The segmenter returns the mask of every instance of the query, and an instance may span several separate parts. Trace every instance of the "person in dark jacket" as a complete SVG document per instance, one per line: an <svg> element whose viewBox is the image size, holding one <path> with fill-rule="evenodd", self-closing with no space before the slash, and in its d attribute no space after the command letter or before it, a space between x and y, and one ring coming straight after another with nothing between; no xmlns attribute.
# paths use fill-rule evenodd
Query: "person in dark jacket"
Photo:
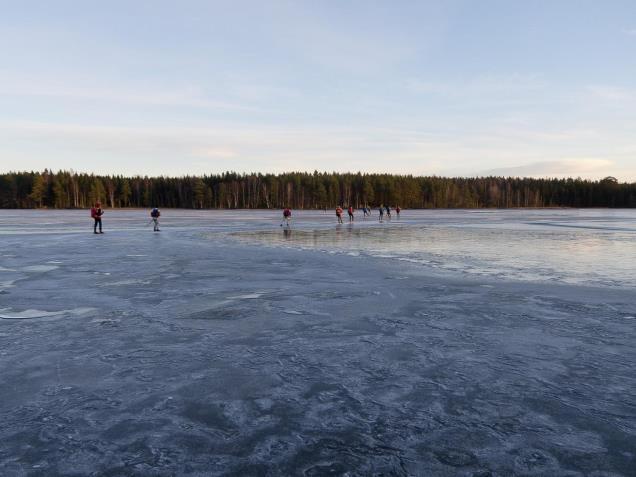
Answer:
<svg viewBox="0 0 636 477"><path fill-rule="evenodd" d="M151 215L152 221L154 224L154 230L155 232L160 231L159 226L159 218L161 214L160 210L156 207L154 208L153 208L150 215Z"/></svg>
<svg viewBox="0 0 636 477"><path fill-rule="evenodd" d="M104 212L99 202L96 202L94 206L91 209L91 216L94 220L94 234L97 234L97 228L99 225L99 233L101 234L103 233L102 228L102 222L101 218Z"/></svg>
<svg viewBox="0 0 636 477"><path fill-rule="evenodd" d="M285 207L283 211L283 223L281 223L281 227L282 226L284 222L286 225L286 227L290 227L290 222L292 214L292 212L290 208L289 207Z"/></svg>

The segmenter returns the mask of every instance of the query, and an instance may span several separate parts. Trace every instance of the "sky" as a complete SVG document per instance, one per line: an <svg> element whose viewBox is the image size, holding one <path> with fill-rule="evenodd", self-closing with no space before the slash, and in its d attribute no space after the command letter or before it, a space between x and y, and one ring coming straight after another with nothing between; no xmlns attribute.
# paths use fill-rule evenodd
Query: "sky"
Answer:
<svg viewBox="0 0 636 477"><path fill-rule="evenodd" d="M636 1L587 0L293 1L10 1L0 0L0 171L61 169L110 174L179 175L223 172L353 171L424 175L469 176L487 175L602 178L611 174L623 181L636 181Z"/></svg>

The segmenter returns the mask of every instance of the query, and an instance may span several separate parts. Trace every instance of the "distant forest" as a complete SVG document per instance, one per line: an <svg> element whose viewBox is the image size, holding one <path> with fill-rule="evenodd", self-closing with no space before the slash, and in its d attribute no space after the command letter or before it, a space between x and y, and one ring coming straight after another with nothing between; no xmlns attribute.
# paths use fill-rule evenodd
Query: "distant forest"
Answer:
<svg viewBox="0 0 636 477"><path fill-rule="evenodd" d="M333 208L337 205L359 207L383 204L408 208L500 208L523 207L636 207L636 183L621 183L611 176L597 181L578 179L544 179L489 177L472 178L418 177L409 175L334 173L239 174L231 172L215 175L172 177L141 177L103 176L65 171L55 172L47 170L40 172L0 173L0 208L86 208L98 201L108 207L149 207L200 208L282 208L287 206L297 209Z"/></svg>

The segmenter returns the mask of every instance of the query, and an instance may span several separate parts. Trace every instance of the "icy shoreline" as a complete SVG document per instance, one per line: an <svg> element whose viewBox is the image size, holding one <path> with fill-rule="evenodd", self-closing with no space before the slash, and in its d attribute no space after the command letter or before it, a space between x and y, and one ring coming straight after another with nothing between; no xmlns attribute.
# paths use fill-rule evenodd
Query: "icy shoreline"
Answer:
<svg viewBox="0 0 636 477"><path fill-rule="evenodd" d="M264 475L385 474L406 475L587 475L596 471L634 476L636 439L636 296L631 289L501 280L494 277L438 276L419 264L247 244L228 239L211 240L192 223L161 234L131 230L108 231L103 237L75 234L3 235L0 247L0 283L13 281L0 290L0 471L1 475L207 475L211 474Z"/></svg>

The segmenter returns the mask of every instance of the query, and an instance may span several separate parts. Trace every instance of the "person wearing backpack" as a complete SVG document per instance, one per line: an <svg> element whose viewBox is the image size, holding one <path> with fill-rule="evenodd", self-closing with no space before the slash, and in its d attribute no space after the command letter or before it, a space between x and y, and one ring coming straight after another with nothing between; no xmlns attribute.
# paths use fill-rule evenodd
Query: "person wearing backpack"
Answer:
<svg viewBox="0 0 636 477"><path fill-rule="evenodd" d="M103 234L102 227L102 222L101 218L104 212L101 206L101 202L96 202L94 206L91 209L91 216L94 220L94 234L99 234L97 233ZM97 232L97 228L99 225L99 232Z"/></svg>
<svg viewBox="0 0 636 477"><path fill-rule="evenodd" d="M150 216L151 214L152 221L154 224L154 232L156 232L160 231L159 226L159 218L161 214L160 210L156 207L151 210Z"/></svg>

